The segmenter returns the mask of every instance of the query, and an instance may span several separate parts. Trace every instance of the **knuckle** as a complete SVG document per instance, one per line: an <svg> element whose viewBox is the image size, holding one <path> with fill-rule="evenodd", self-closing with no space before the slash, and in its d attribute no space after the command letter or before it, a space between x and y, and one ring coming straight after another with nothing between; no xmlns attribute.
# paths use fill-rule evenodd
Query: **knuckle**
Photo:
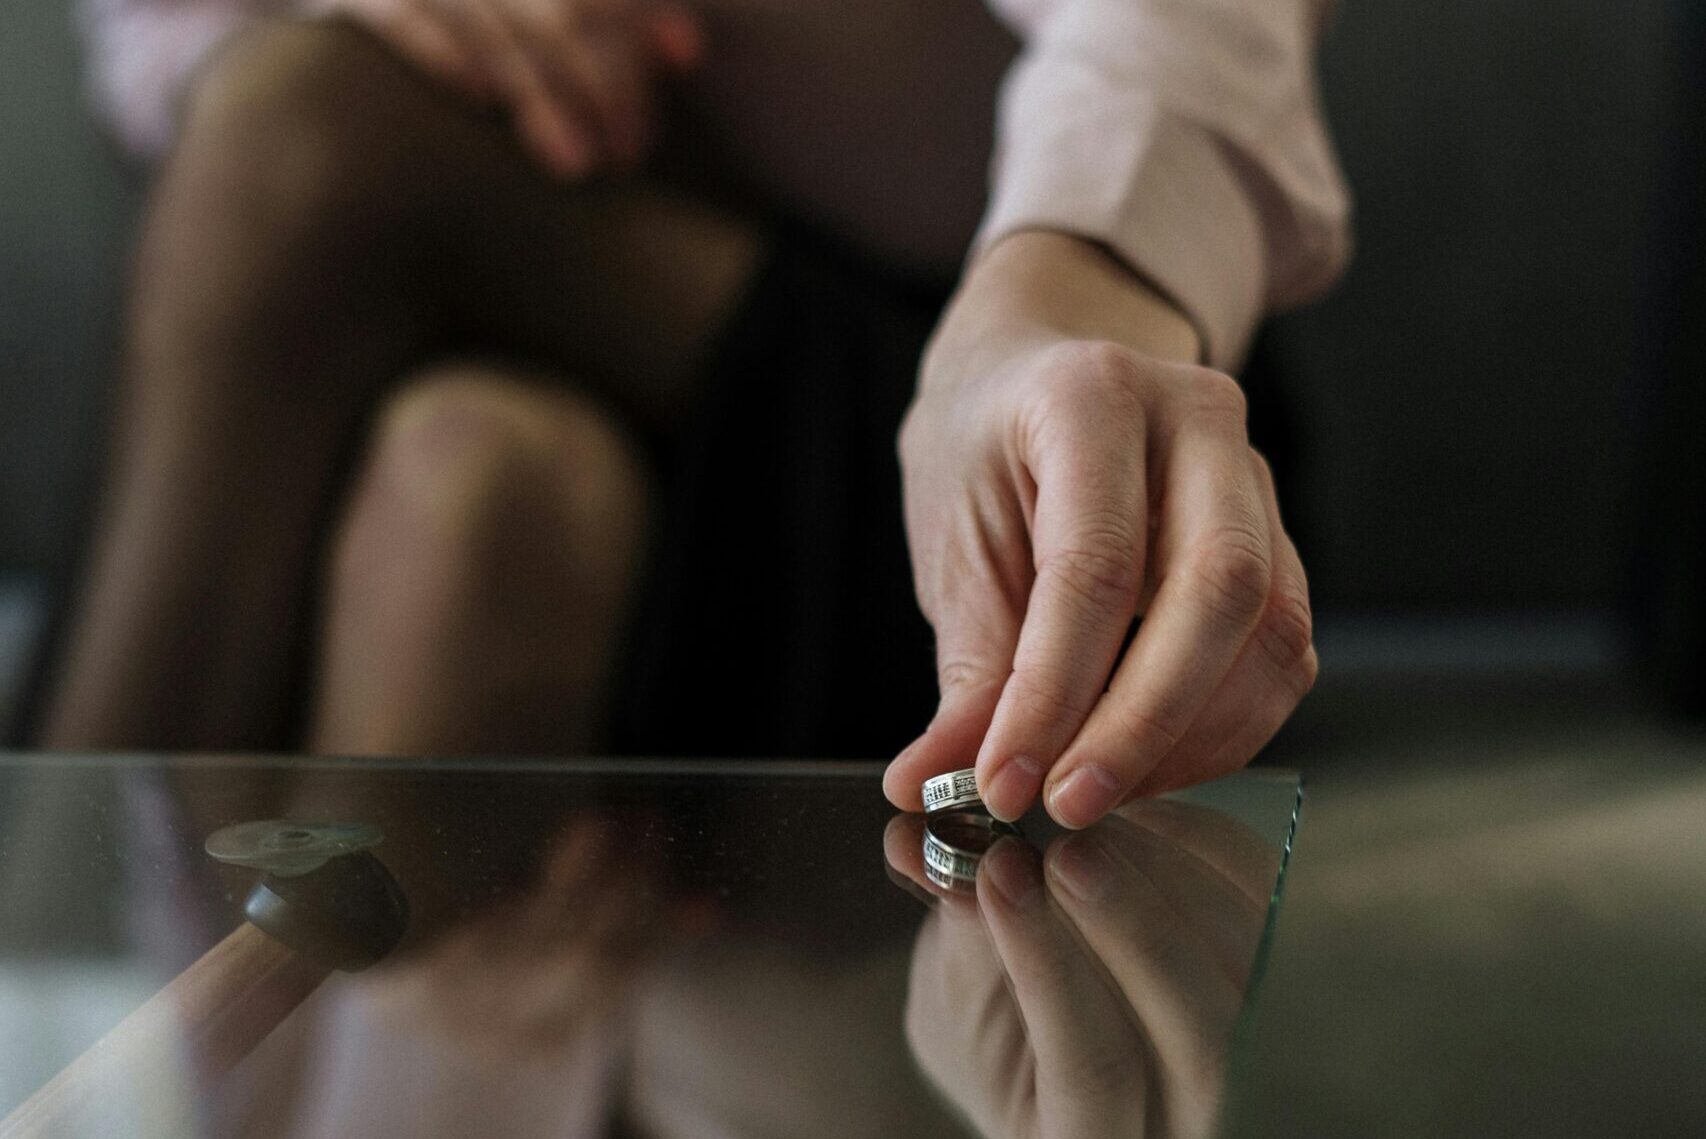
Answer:
<svg viewBox="0 0 1706 1139"><path fill-rule="evenodd" d="M1143 1069L1117 1048L1100 1048L1076 1054L1070 1069L1056 1076L1061 1082L1062 1102L1067 1104L1138 1103L1152 1092L1144 1085ZM1167 907L1157 907L1157 914L1145 914L1146 921L1135 923L1137 930L1124 948L1140 961L1154 960L1168 946L1176 944L1183 932ZM1105 1118L1088 1113L1081 1115L1068 1114L1062 1117L1063 1126L1044 1134L1062 1135L1096 1133L1105 1127Z"/></svg>
<svg viewBox="0 0 1706 1139"><path fill-rule="evenodd" d="M1030 723L1047 723L1067 719L1081 720L1090 710L1093 700L1074 699L1071 677L1060 670L1034 665L1016 669L1008 681L1003 697L1012 701L1021 718Z"/></svg>
<svg viewBox="0 0 1706 1139"><path fill-rule="evenodd" d="M1194 576L1205 601L1217 615L1230 622L1240 624L1253 623L1266 609L1272 578L1272 562L1264 541L1251 530L1229 529L1219 533L1204 544L1196 562Z"/></svg>
<svg viewBox="0 0 1706 1139"><path fill-rule="evenodd" d="M1298 591L1283 590L1271 602L1258 629L1259 644L1271 665L1283 676L1301 679L1314 668L1312 617L1307 597ZM1311 674L1307 679L1311 685L1314 678Z"/></svg>
<svg viewBox="0 0 1706 1139"><path fill-rule="evenodd" d="M1082 536L1077 544L1049 553L1037 567L1038 577L1069 596L1078 599L1091 612L1135 612L1140 595L1142 574L1136 544L1126 533L1105 528Z"/></svg>
<svg viewBox="0 0 1706 1139"><path fill-rule="evenodd" d="M1143 372L1141 360L1127 348L1099 342L1070 342L1053 347L1029 378L1029 409L1039 428L1074 429L1105 422L1110 415L1127 408L1139 410Z"/></svg>
<svg viewBox="0 0 1706 1139"><path fill-rule="evenodd" d="M1073 345L1069 351L1077 373L1087 381L1128 390L1141 379L1143 368L1142 358L1130 349L1108 341L1087 341Z"/></svg>
<svg viewBox="0 0 1706 1139"><path fill-rule="evenodd" d="M1273 472L1272 464L1264 454L1252 446L1249 451L1253 467L1266 493L1273 496L1277 484Z"/></svg>
<svg viewBox="0 0 1706 1139"><path fill-rule="evenodd" d="M1296 674L1297 694L1299 699L1308 694L1314 687L1319 677L1320 667L1319 657L1312 645L1300 663Z"/></svg>
<svg viewBox="0 0 1706 1139"><path fill-rule="evenodd" d="M918 450L920 429L917 404L915 401L905 414L896 433L895 440L896 453L903 465L911 461Z"/></svg>
<svg viewBox="0 0 1706 1139"><path fill-rule="evenodd" d="M1240 384L1227 374L1209 369L1195 369L1191 383L1191 397L1195 411L1201 414L1238 419L1241 423L1247 419L1247 398Z"/></svg>
<svg viewBox="0 0 1706 1139"><path fill-rule="evenodd" d="M983 662L971 658L955 657L939 662L937 670L939 687L943 695L951 693L978 689L1000 683L1004 678L996 671Z"/></svg>
<svg viewBox="0 0 1706 1139"><path fill-rule="evenodd" d="M1165 755L1176 747L1183 735L1183 729L1175 729L1162 722L1160 717L1129 701L1111 701L1117 730L1133 754Z"/></svg>
<svg viewBox="0 0 1706 1139"><path fill-rule="evenodd" d="M1050 367L1043 369L1045 404L1057 409L1063 408L1103 417L1107 405L1134 402L1144 375L1142 359L1130 350L1115 344L1094 341L1073 343L1060 347Z"/></svg>

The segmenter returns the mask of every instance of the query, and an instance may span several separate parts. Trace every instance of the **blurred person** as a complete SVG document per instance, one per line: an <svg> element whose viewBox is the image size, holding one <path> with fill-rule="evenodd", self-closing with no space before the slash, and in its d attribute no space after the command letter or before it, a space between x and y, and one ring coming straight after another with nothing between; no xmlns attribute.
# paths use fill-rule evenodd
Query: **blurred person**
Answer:
<svg viewBox="0 0 1706 1139"><path fill-rule="evenodd" d="M990 808L1014 818L1041 795L1062 824L1083 827L1122 801L1237 769L1269 739L1314 680L1305 572L1280 522L1268 467L1250 445L1235 371L1259 317L1324 290L1346 259L1348 204L1320 118L1311 71L1323 12L1311 0L1002 0L994 18L971 0L654 4L641 0L333 0L305 7L230 0L92 0L87 10L95 93L121 141L155 167L131 291L117 436L103 510L42 733L50 748L306 748L328 753L565 752L605 746L627 645L648 643L634 598L662 548L699 636L651 635L675 681L642 705L657 731L637 738L696 752L762 683L748 663L775 656L778 705L840 708L840 726L882 716L884 674L906 670L908 647L863 616L899 607L880 587L846 604L797 585L848 550L847 579L890 564L856 538L824 542L820 512L877 533L852 496L888 484L868 457L794 473L762 463L770 448L828 452L818 419L891 441L898 416L905 524L916 598L934 636L937 709L885 782L895 804L917 809L922 778L975 763ZM775 649L801 622L753 616L746 601L795 588L799 613L840 615L800 656ZM803 439L776 432L767 409L803 401ZM824 326L842 337L828 353L809 344Z"/></svg>

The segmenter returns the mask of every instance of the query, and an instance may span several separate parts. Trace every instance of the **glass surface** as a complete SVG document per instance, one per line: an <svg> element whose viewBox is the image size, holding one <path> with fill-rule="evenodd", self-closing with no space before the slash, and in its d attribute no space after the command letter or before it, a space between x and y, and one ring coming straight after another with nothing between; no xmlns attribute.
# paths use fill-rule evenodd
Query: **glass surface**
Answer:
<svg viewBox="0 0 1706 1139"><path fill-rule="evenodd" d="M614 761L361 763L280 759L0 757L0 1119L0 1135L513 1136L1197 1136L1211 1134L1277 899L1300 794L1295 775L1260 770L1131 807L1077 837L1035 815L989 847L965 879L929 871L924 817L896 814L880 795L880 765ZM269 869L210 858L207 840L227 826L267 819L377 826L384 839L362 855L363 829L292 829L279 841L347 846L318 868L282 865L266 898L296 907L268 934L243 919ZM407 932L377 966L325 975L326 920L368 930L346 868L376 856L407 898ZM945 842L974 847L977 828L938 827ZM241 862L253 831L213 844Z"/></svg>

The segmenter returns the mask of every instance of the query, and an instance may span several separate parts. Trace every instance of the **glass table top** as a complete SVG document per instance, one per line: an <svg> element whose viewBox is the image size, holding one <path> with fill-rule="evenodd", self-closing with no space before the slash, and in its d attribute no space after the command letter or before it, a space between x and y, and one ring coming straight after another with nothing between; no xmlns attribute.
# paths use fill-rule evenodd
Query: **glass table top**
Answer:
<svg viewBox="0 0 1706 1139"><path fill-rule="evenodd" d="M1278 900L1300 796L1295 774L1257 770L1126 809L1074 836L1035 815L1008 836L973 817L898 815L880 795L880 764L667 761L361 762L234 757L168 759L0 756L0 1135L463 1136L1209 1136L1240 1065L1240 1041Z"/></svg>

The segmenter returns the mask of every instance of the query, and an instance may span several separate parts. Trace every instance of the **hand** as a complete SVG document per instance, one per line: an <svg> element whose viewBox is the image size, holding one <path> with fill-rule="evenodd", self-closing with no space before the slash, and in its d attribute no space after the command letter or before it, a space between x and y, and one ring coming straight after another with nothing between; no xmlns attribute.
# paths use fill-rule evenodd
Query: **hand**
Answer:
<svg viewBox="0 0 1706 1139"><path fill-rule="evenodd" d="M1087 827L1123 801L1225 774L1243 765L1269 740L1313 683L1316 672L1305 571L1280 521L1269 467L1248 443L1242 391L1227 375L1179 361L1197 356L1196 336L1182 316L1094 246L1063 235L1023 232L1003 240L973 265L926 354L917 395L900 436L907 529L919 602L936 633L940 705L929 727L889 766L884 789L896 806L917 811L924 778L975 764L983 801L999 818L1017 819L1042 791L1051 816L1067 827ZM1141 613L1141 627L1122 654L1131 623Z"/></svg>
<svg viewBox="0 0 1706 1139"><path fill-rule="evenodd" d="M976 894L944 894L923 874L920 818L900 815L884 836L890 866L940 899L915 943L905 1017L906 1037L921 1068L987 1139L1093 1138L1153 1134L1183 1139L1211 1135L1220 1111L1231 1034L1245 997L1279 860L1275 849L1230 818L1179 803L1150 801L1130 804L1089 831L1055 840L1044 858L1022 840L1001 839L979 866Z"/></svg>
<svg viewBox="0 0 1706 1139"><path fill-rule="evenodd" d="M645 0L320 0L319 11L344 14L371 30L412 63L471 98L499 103L510 111L524 148L551 173L564 178L582 177L604 167L631 169L648 153L654 129L651 84L657 72L682 72L696 66L702 53L701 26L692 11L680 4Z"/></svg>

